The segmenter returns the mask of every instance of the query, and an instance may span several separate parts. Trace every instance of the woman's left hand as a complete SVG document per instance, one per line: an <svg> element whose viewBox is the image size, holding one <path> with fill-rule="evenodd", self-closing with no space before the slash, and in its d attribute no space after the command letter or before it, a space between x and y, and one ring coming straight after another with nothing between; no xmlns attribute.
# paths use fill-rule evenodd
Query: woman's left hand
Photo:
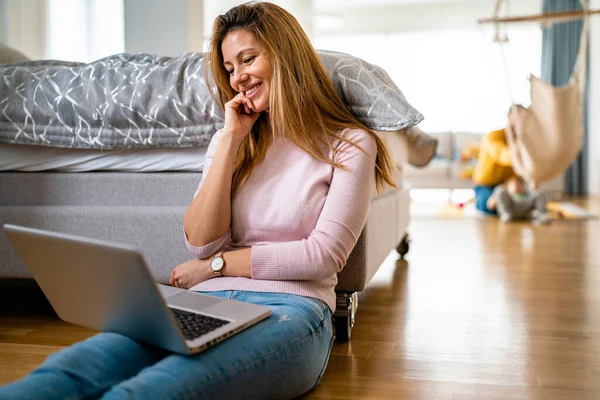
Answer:
<svg viewBox="0 0 600 400"><path fill-rule="evenodd" d="M171 274L169 281L169 285L179 288L188 289L202 282L212 278L214 275L209 267L209 261L196 258L194 258L177 266Z"/></svg>

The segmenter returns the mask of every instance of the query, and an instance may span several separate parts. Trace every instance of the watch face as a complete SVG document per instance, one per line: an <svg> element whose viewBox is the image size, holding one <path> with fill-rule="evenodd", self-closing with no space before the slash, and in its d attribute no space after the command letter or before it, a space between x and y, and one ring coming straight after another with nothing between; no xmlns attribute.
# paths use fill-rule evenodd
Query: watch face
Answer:
<svg viewBox="0 0 600 400"><path fill-rule="evenodd" d="M221 257L217 257L212 260L210 265L212 270L214 271L218 271L222 268L224 263L222 258Z"/></svg>

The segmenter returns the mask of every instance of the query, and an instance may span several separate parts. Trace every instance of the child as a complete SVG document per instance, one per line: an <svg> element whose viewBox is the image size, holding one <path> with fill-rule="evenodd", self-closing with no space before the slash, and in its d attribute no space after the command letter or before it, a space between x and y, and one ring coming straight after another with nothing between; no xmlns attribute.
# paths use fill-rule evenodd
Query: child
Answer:
<svg viewBox="0 0 600 400"><path fill-rule="evenodd" d="M477 209L487 214L496 215L497 213L496 209L487 207L487 203L496 186L507 182L507 180L516 175L512 167L512 158L507 136L508 129L504 128L499 130L493 131L482 137L477 163L473 171L472 179L475 185L474 189L475 193L475 204ZM507 127L511 126L513 131L515 126L522 117L523 114L527 109L521 105L512 105L508 113L508 120Z"/></svg>
<svg viewBox="0 0 600 400"><path fill-rule="evenodd" d="M544 196L534 191L529 190L528 185L522 177L514 176L506 181L505 183L496 187L487 202L487 208L496 210L500 219L503 223L521 219L531 219L534 223L545 224L550 224L550 219L546 212L546 201Z"/></svg>

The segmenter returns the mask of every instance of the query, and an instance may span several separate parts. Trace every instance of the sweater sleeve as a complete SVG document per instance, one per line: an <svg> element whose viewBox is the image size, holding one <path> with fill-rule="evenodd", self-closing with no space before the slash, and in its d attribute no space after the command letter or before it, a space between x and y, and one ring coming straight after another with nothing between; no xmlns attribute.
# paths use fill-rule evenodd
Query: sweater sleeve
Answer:
<svg viewBox="0 0 600 400"><path fill-rule="evenodd" d="M199 258L207 258L216 253L229 244L231 237L231 228L223 235L212 242L202 246L194 246L189 242L187 234L184 228L184 237L187 248L192 254ZM214 134L208 147L205 156L202 178L193 196L194 199L198 194L207 176L215 154L221 130L219 130Z"/></svg>
<svg viewBox="0 0 600 400"><path fill-rule="evenodd" d="M209 257L218 252L229 244L231 240L231 227L224 235L217 239L203 246L195 246L190 243L184 231L186 245L189 251L195 256L202 259L205 259Z"/></svg>
<svg viewBox="0 0 600 400"><path fill-rule="evenodd" d="M307 239L302 240L253 246L251 250L251 270L253 279L272 280L316 280L330 277L342 270L366 222L375 182L375 161L377 149L374 139L361 130L345 130L346 137L361 147L365 152L344 141L339 142L336 160L346 168L334 168L328 194L315 228Z"/></svg>

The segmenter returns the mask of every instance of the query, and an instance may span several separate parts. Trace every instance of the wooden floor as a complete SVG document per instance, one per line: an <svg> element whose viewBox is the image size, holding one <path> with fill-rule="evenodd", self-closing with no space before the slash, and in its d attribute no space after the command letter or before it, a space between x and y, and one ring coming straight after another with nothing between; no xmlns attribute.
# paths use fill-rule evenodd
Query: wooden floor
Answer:
<svg viewBox="0 0 600 400"><path fill-rule="evenodd" d="M369 286L359 297L359 309L352 339L348 344L334 346L326 373L320 385L306 399L444 399L461 400L484 399L600 399L600 221L554 223L550 226L535 226L527 224L502 224L490 219L413 219L411 223L411 249L406 262L391 255ZM28 306L23 304L15 316L0 316L0 385L19 378L38 365L50 353L91 335L92 331L68 325L59 321L48 311L45 316L22 312ZM591 212L600 213L600 198L582 202Z"/></svg>

